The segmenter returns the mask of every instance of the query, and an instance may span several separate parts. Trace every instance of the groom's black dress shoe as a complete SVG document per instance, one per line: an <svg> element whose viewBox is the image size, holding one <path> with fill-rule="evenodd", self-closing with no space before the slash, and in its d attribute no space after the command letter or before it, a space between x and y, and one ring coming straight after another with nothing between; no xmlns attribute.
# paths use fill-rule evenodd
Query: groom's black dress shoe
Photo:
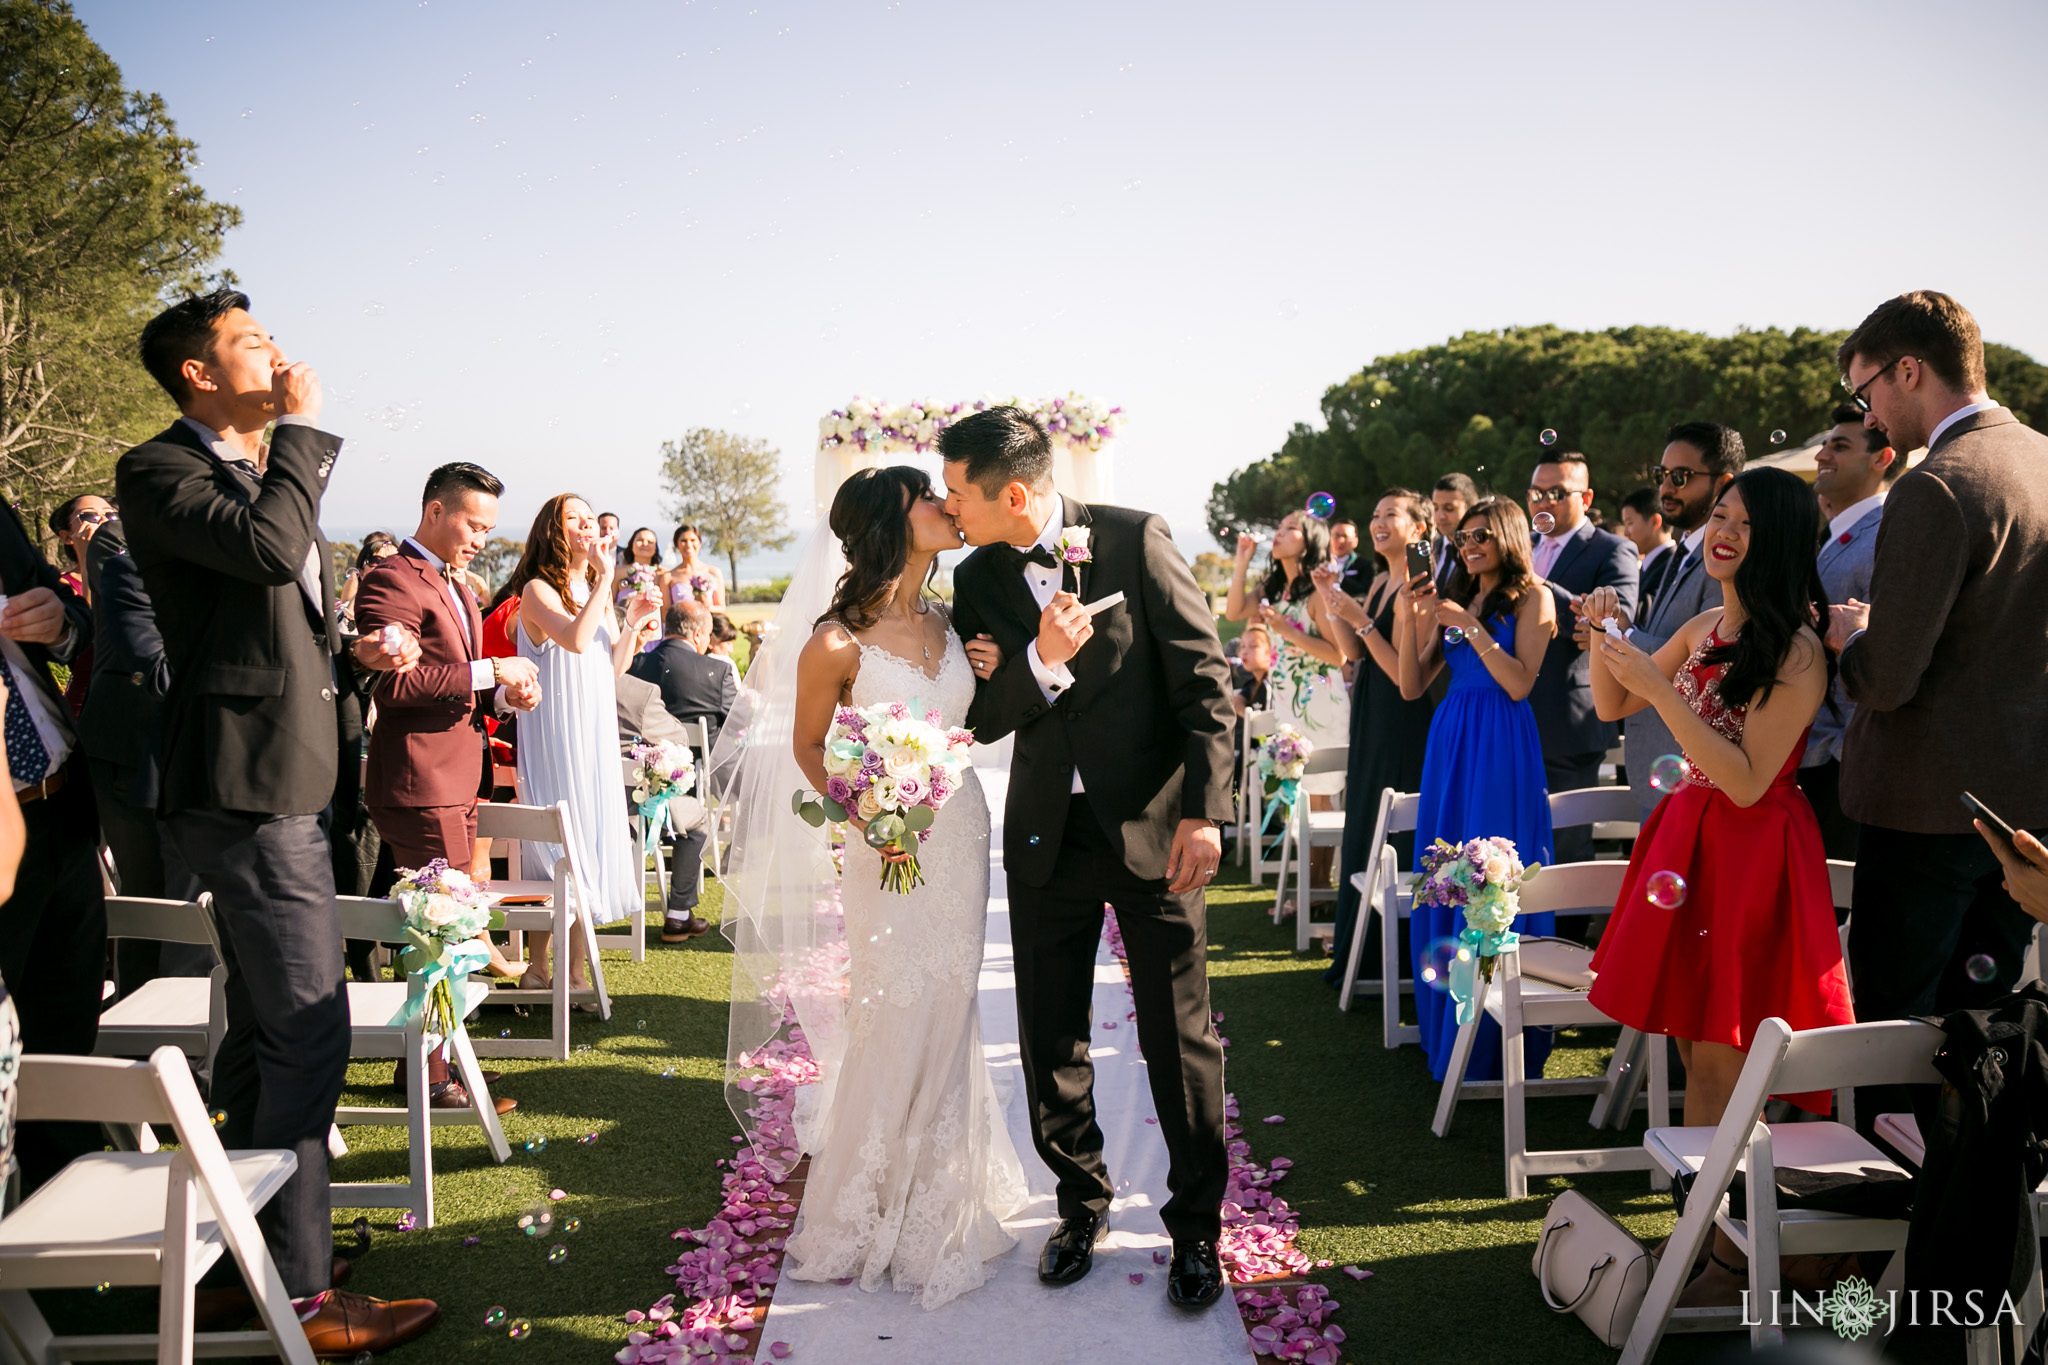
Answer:
<svg viewBox="0 0 2048 1365"><path fill-rule="evenodd" d="M1046 1284L1064 1286L1085 1277L1091 1267L1093 1248L1106 1238L1109 1229L1106 1214L1063 1218L1042 1249L1039 1265L1039 1279Z"/></svg>
<svg viewBox="0 0 2048 1365"><path fill-rule="evenodd" d="M1216 1243L1204 1240L1175 1240L1172 1245L1172 1256L1168 1274L1169 1299L1177 1306L1192 1309L1204 1308L1216 1300L1225 1284Z"/></svg>

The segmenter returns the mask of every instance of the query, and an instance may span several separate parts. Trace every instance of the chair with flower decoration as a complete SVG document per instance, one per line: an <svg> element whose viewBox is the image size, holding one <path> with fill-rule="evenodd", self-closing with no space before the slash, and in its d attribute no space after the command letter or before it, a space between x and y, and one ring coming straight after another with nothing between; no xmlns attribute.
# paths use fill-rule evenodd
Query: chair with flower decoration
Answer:
<svg viewBox="0 0 2048 1365"><path fill-rule="evenodd" d="M1391 1049L1420 1040L1419 1027L1400 1022L1400 995L1413 993L1413 979L1403 973L1399 926L1412 916L1412 870L1399 869L1397 852L1388 840L1393 835L1414 831L1420 807L1420 795L1385 789L1379 795L1374 833L1369 843L1365 867L1352 875L1352 884L1360 892L1359 918L1352 937L1338 1000L1339 1010L1348 1011L1356 999L1378 994L1382 999L1384 1047ZM1371 979L1361 975L1364 944L1375 915L1381 926L1380 976Z"/></svg>
<svg viewBox="0 0 2048 1365"><path fill-rule="evenodd" d="M1296 951L1307 951L1312 937L1335 933L1335 921L1313 921L1312 908L1316 900L1333 901L1337 895L1335 889L1310 885L1310 865L1314 848L1338 849L1342 845L1345 821L1341 798L1333 810L1313 810L1309 793L1302 791L1285 817L1273 919L1280 923L1288 891L1290 869L1294 877ZM1315 750L1305 762L1302 779L1347 771L1349 745L1326 745Z"/></svg>
<svg viewBox="0 0 2048 1365"><path fill-rule="evenodd" d="M339 1106L334 1121L337 1126L404 1126L408 1132L409 1179L403 1182L332 1183L329 1194L336 1207L409 1209L418 1227L434 1227L432 1128L453 1125L481 1126L492 1154L501 1165L511 1153L464 1021L491 994L487 983L472 977L449 981L454 1000L454 1027L445 1038L430 1028L423 1011L400 1023L391 1022L422 990L417 980L346 983L350 1014L352 1059L398 1060L405 1106ZM344 937L403 948L408 944L404 909L395 902L337 895L336 906ZM428 1091L427 1062L430 1053L444 1047L470 1101L468 1109L433 1109Z"/></svg>
<svg viewBox="0 0 2048 1365"><path fill-rule="evenodd" d="M592 893L577 861L574 816L565 800L548 807L503 803L480 804L477 808L477 837L509 842L526 841L559 848L551 881L512 879L493 883L506 928L522 942L525 932L552 933L558 967L548 988L501 987L491 992L492 1003L544 1003L553 1006L548 1038L484 1038L474 1040L478 1055L540 1057L567 1060L570 1055L570 1017L572 1000L587 999L596 1004L600 1018L609 1021L611 1006L590 907ZM591 979L590 987L571 988L566 968L570 933L583 936Z"/></svg>

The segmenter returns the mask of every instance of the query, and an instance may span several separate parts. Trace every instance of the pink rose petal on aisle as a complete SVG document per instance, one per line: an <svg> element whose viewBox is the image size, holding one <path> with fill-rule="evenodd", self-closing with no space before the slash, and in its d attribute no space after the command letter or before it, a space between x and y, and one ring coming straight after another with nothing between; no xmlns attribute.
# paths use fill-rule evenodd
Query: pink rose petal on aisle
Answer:
<svg viewBox="0 0 2048 1365"><path fill-rule="evenodd" d="M1147 1117L1144 1121L1146 1124L1155 1125L1159 1122L1156 1117Z"/></svg>
<svg viewBox="0 0 2048 1365"><path fill-rule="evenodd" d="M1282 1124L1286 1121L1284 1116L1280 1115L1272 1115L1266 1117L1263 1122L1270 1125Z"/></svg>
<svg viewBox="0 0 2048 1365"><path fill-rule="evenodd" d="M1168 1253L1154 1250L1151 1254L1152 1261L1156 1265L1164 1265L1168 1263L1169 1257Z"/></svg>
<svg viewBox="0 0 2048 1365"><path fill-rule="evenodd" d="M1100 1027L1106 1031L1118 1028L1118 1023L1113 1020L1107 1020L1102 1022Z"/></svg>
<svg viewBox="0 0 2048 1365"><path fill-rule="evenodd" d="M791 1353L791 1348L787 1342L777 1341L769 1345L770 1353L778 1359L786 1359Z"/></svg>
<svg viewBox="0 0 2048 1365"><path fill-rule="evenodd" d="M557 1188L550 1191L549 1198L552 1201L560 1201L566 1198L566 1192L561 1189Z"/></svg>
<svg viewBox="0 0 2048 1365"><path fill-rule="evenodd" d="M1143 1272L1131 1272L1128 1277L1130 1283L1134 1285L1142 1285L1145 1281L1147 1275Z"/></svg>
<svg viewBox="0 0 2048 1365"><path fill-rule="evenodd" d="M1361 1281L1373 1277L1374 1271L1363 1269L1355 1265L1347 1265L1342 1268L1343 1273L1355 1280Z"/></svg>

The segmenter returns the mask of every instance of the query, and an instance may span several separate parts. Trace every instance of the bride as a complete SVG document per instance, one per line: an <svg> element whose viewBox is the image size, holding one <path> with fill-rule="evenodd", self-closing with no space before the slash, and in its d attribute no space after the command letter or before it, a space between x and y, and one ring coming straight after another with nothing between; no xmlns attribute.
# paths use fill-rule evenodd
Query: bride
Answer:
<svg viewBox="0 0 2048 1365"><path fill-rule="evenodd" d="M970 769L918 852L925 884L904 895L879 889L883 855L865 844L858 818L846 829L843 878L836 884L844 931L831 911L835 886L825 836L790 813L795 789L825 790L824 746L837 707L903 701L918 716L937 708L947 726L963 725L976 681L968 652L927 587L939 554L963 543L924 472L907 466L859 471L840 486L825 528L815 531L776 621L792 638L811 628L792 665L775 629L748 672L742 736L713 756L715 772L737 757L734 846L725 923L736 947L731 1074L758 1071L763 1058L799 1043L817 1064L819 1078L796 1092L794 1138L777 1131L759 1088L743 1079L735 1108L755 1138L753 1151L781 1175L801 1148L811 1154L800 1221L788 1247L797 1280L855 1279L871 1292L888 1283L932 1310L985 1282L991 1261L1015 1245L1001 1221L1026 1203L1025 1180L981 1050L976 1000L988 900L990 814L978 780ZM829 606L809 615L833 579Z"/></svg>

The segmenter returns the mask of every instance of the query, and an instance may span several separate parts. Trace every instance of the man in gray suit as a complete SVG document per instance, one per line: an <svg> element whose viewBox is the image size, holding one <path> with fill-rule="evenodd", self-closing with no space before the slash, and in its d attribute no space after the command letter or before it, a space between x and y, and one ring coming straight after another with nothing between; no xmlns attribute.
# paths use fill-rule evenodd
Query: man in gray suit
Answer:
<svg viewBox="0 0 2048 1365"><path fill-rule="evenodd" d="M1882 430L1864 425L1862 410L1845 402L1833 411L1834 427L1816 454L1816 490L1832 513L1817 564L1830 603L1868 600L1877 538L1888 485L1902 467ZM1841 743L1854 707L1838 674L1828 699L1813 722L1798 777L1820 825L1825 852L1830 859L1856 860L1859 828L1842 813L1839 796Z"/></svg>
<svg viewBox="0 0 2048 1365"><path fill-rule="evenodd" d="M2016 984L2033 924L2007 892L1996 856L1975 833L1959 794L1969 790L2014 828L2048 830L2048 649L2048 440L1988 397L1980 330L1968 311L1947 295L1918 290L1883 303L1843 342L1836 355L1854 400L1895 450L1929 449L1922 464L1893 481L1875 547L1869 600L1833 605L1828 635L1855 710L1844 743L1841 791L1844 813L1866 826L1857 864L1850 954L1858 1020L1882 1020L1986 1007ZM1880 1095L1858 1115L1885 1112Z"/></svg>
<svg viewBox="0 0 2048 1365"><path fill-rule="evenodd" d="M1679 538L1670 553L1681 556L1662 580L1646 617L1639 625L1629 626L1626 614L1621 618L1629 638L1637 647L1654 654L1687 620L1720 602L1717 584L1704 570L1701 548L1709 516L1719 495L1742 469L1746 453L1740 434L1729 427L1699 420L1671 426L1657 472L1659 503L1664 522ZM1665 794L1650 784L1656 759L1677 752L1677 742L1654 708L1645 708L1624 721L1624 760L1631 786L1645 819Z"/></svg>

